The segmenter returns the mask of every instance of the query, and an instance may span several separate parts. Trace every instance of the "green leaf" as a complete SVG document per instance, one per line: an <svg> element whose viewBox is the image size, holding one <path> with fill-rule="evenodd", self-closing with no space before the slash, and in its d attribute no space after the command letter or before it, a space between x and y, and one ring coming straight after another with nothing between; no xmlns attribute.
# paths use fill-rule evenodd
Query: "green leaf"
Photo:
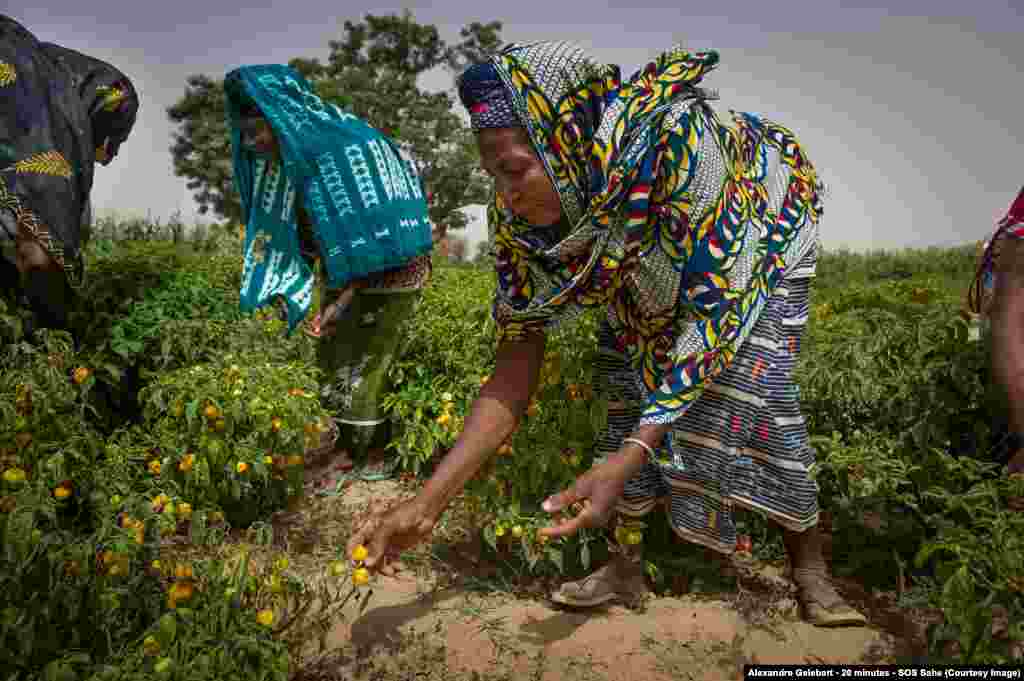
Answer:
<svg viewBox="0 0 1024 681"><path fill-rule="evenodd" d="M556 568L560 574L565 574L564 561L564 550L560 547L547 546L546 549L546 554L548 559Z"/></svg>
<svg viewBox="0 0 1024 681"><path fill-rule="evenodd" d="M495 528L493 524L488 524L483 531L483 537L486 542L491 548L492 550L497 551L497 538L495 532Z"/></svg>
<svg viewBox="0 0 1024 681"><path fill-rule="evenodd" d="M176 638L177 628L177 621L174 613L168 612L163 615L158 622L158 640L161 646L165 649L169 648Z"/></svg>
<svg viewBox="0 0 1024 681"><path fill-rule="evenodd" d="M102 366L103 368L114 380L119 381L123 378L123 370L116 365L108 363L104 363Z"/></svg>
<svg viewBox="0 0 1024 681"><path fill-rule="evenodd" d="M208 528L207 525L207 514L203 511L193 511L191 521L189 526L190 540L194 545L203 545L205 542Z"/></svg>
<svg viewBox="0 0 1024 681"><path fill-rule="evenodd" d="M923 568L936 553L945 551L953 554L959 558L962 550L960 546L939 542L934 543L928 543L921 547L915 558L914 565L919 569Z"/></svg>
<svg viewBox="0 0 1024 681"><path fill-rule="evenodd" d="M72 653L66 657L66 663L74 665L89 665L93 662L90 654L83 652L75 652L77 653Z"/></svg>
<svg viewBox="0 0 1024 681"><path fill-rule="evenodd" d="M44 670L44 679L47 681L76 681L78 677L72 669L62 661L57 660L48 664Z"/></svg>

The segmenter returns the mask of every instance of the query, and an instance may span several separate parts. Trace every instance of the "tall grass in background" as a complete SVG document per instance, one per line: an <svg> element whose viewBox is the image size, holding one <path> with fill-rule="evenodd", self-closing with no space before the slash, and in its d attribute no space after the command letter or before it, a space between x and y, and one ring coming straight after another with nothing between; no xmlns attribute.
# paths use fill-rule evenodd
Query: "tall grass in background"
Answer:
<svg viewBox="0 0 1024 681"><path fill-rule="evenodd" d="M880 283L887 280L894 281L925 278L933 279L948 291L952 288L968 287L975 273L976 264L975 243L954 247L934 247L919 249L887 250L878 249L864 252L855 252L847 249L825 250L819 255L817 289L831 290L837 287Z"/></svg>
<svg viewBox="0 0 1024 681"><path fill-rule="evenodd" d="M172 243L176 245L189 246L193 251L211 254L227 254L240 250L238 239L238 226L230 223L205 223L195 220L190 224L185 223L180 210L171 214L166 220L148 215L144 217L109 214L96 218L92 225L86 252L91 259L103 259L110 256L117 246L132 243L147 242Z"/></svg>

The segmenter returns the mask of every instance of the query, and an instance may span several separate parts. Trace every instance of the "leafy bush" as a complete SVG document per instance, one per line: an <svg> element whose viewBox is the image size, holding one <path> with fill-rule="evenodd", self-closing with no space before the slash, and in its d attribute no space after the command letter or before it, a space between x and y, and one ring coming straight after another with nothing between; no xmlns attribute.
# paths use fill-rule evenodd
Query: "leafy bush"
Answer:
<svg viewBox="0 0 1024 681"><path fill-rule="evenodd" d="M255 356L226 355L216 362L167 373L145 388L140 395L146 421L146 440L153 443L144 465L162 481L172 480L177 488L198 502L225 507L232 523L245 525L284 506L288 498L301 492L303 451L319 442L326 415L319 403L315 372L299 364L273 365Z"/></svg>
<svg viewBox="0 0 1024 681"><path fill-rule="evenodd" d="M932 654L941 659L945 642L956 641L961 659L977 662L1010 661L1009 646L1024 638L1024 601L1021 597L1020 517L1006 510L1007 497L1024 492L1024 483L1005 479L990 454L1001 404L992 391L986 345L972 335L958 308L974 265L966 249L921 260L910 278L828 287L815 303L798 377L804 409L817 447L822 504L832 515L835 535L834 570L855 575L881 589L916 581L929 586L928 599L945 614L945 622L932 630ZM1010 626L998 642L991 629L993 603L1005 607ZM943 265L963 276L961 289L952 284L957 279L920 275ZM848 263L835 269L852 275L857 270ZM833 273L819 267L824 278ZM866 259L859 266L876 265Z"/></svg>
<svg viewBox="0 0 1024 681"><path fill-rule="evenodd" d="M40 331L31 342L22 339L17 322L0 309L0 326L11 331L0 355L0 662L5 679L52 678L129 679L287 679L294 662L295 635L309 634L294 624L318 606L322 619L337 616L353 573L339 561L325 567L325 577L311 586L277 564L260 566L212 560L185 562L166 540L173 535L193 546L217 547L224 542L228 525L242 526L270 516L301 488L304 449L319 436L321 417L310 340L299 334L282 342L282 322L249 317L230 324L202 316L234 317L225 303L233 275L215 261L199 272L173 273L152 280L144 267L114 286L162 280L168 287L131 293L145 302L132 308L116 308L95 327L124 328L151 346L173 335L177 350L148 357L85 345L77 352L68 333ZM95 402L99 376L123 377L133 361L153 367L137 399L143 409L111 434ZM162 369L200 357L206 362L172 370ZM190 355L186 344L200 341L204 350ZM202 279L220 281L220 288L207 286Z"/></svg>
<svg viewBox="0 0 1024 681"><path fill-rule="evenodd" d="M0 374L0 520L3 550L0 556L0 610L2 614L3 668L25 670L35 668L73 647L100 656L116 651L118 645L149 623L153 589L128 567L145 557L146 524L131 529L116 526L102 488L106 481L102 439L89 422L90 410L86 398L95 380L87 368L78 365L68 334L40 332L38 346L23 342L7 347ZM109 617L117 609L118 618Z"/></svg>

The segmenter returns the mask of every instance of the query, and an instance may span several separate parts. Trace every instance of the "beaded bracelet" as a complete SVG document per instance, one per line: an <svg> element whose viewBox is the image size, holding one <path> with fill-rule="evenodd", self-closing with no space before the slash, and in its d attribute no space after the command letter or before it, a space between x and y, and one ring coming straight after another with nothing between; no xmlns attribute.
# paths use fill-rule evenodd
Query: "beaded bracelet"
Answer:
<svg viewBox="0 0 1024 681"><path fill-rule="evenodd" d="M645 442L636 438L628 437L623 440L624 443L629 443L634 444L642 448L647 454L649 458L648 460L652 460L656 457L655 452L652 447Z"/></svg>

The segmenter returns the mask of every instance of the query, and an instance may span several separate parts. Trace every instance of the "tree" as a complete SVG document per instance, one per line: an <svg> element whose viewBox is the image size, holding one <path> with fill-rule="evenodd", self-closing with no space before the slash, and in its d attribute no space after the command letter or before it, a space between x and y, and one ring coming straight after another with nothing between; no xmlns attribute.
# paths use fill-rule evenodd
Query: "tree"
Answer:
<svg viewBox="0 0 1024 681"><path fill-rule="evenodd" d="M196 192L194 196L198 204L200 213L205 214L212 208L217 215L238 222L241 218L241 209L238 195L234 188L230 138L227 125L222 81L216 81L204 75L193 75L188 78L185 96L168 110L168 116L181 127L174 135L171 151L176 175L187 178L187 187Z"/></svg>
<svg viewBox="0 0 1024 681"><path fill-rule="evenodd" d="M447 63L448 68L456 73L460 73L472 64L484 62L503 48L500 36L502 22L495 21L487 24L473 22L460 30L461 42L448 50Z"/></svg>
<svg viewBox="0 0 1024 681"><path fill-rule="evenodd" d="M395 141L417 159L430 196L430 217L443 233L466 226L466 219L458 208L486 200L489 183L479 169L474 136L456 112L457 101L447 92L427 92L418 85L422 75L437 68L457 73L470 63L482 60L501 47L501 22L472 23L460 30L460 43L447 45L434 26L418 24L407 10L403 15L365 16L363 22L344 22L345 39L331 42L328 61L298 57L288 63L308 79L323 99L359 116ZM202 214L211 211L234 222L241 218L240 201L233 184L230 142L226 125L222 81L197 74L188 78L184 96L166 111L172 122L178 125L171 148L176 175L186 177Z"/></svg>

